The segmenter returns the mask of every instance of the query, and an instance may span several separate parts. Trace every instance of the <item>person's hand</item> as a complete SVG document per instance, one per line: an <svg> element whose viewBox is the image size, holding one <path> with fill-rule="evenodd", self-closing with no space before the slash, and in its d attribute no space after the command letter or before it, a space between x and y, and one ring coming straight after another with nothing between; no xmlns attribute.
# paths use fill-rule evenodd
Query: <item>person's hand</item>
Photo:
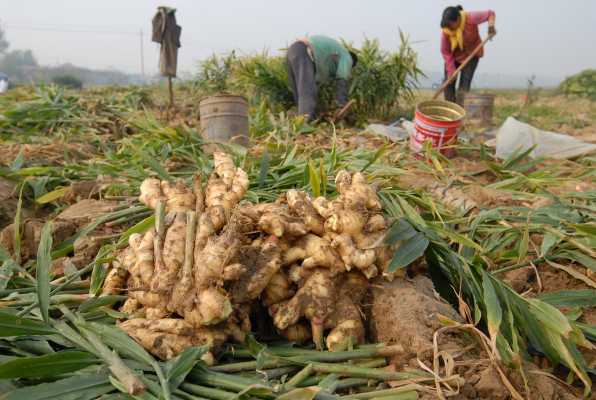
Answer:
<svg viewBox="0 0 596 400"><path fill-rule="evenodd" d="M497 32L495 27L494 25L490 25L488 28L488 33L491 38L495 36Z"/></svg>

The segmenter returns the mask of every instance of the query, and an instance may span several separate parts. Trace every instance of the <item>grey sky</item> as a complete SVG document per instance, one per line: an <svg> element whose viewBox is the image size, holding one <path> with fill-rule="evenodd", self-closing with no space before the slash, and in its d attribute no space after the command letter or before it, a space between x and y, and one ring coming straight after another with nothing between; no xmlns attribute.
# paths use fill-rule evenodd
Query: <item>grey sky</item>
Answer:
<svg viewBox="0 0 596 400"><path fill-rule="evenodd" d="M439 20L443 7L459 3L440 0L423 0L415 1L393 0L180 0L159 1L153 0L4 0L0 20L5 29L12 48L31 48L43 64L71 62L78 65L97 68L113 67L130 72L140 72L138 31L143 28L146 72L153 73L157 68L157 47L149 39L150 20L159 4L178 8L177 19L182 28L180 69L194 72L198 60L212 53L237 49L245 53L266 49L276 52L297 37L306 34L326 34L359 43L363 37L380 38L383 48L395 48L398 43L398 27L409 34L418 52L422 69L439 71L443 68L439 50ZM487 48L480 66L480 72L563 77L586 68L596 68L596 0L555 1L551 0L504 0L494 1L458 1L469 10L495 9L497 16L498 36ZM132 33L127 35L80 32L53 32L57 29L79 31L115 31Z"/></svg>

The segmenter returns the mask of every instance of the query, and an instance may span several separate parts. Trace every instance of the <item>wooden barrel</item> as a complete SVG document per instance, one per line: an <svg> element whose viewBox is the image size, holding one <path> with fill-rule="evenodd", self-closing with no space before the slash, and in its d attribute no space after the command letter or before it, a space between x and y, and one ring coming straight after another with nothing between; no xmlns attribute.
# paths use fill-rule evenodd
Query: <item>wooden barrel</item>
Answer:
<svg viewBox="0 0 596 400"><path fill-rule="evenodd" d="M495 96L491 94L483 94L469 93L465 95L464 106L466 113L466 123L473 125L484 126L489 126L492 124L494 103Z"/></svg>
<svg viewBox="0 0 596 400"><path fill-rule="evenodd" d="M201 130L203 138L211 141L222 142L229 142L248 146L249 138L248 102L243 96L229 95L224 94L210 97L205 99L200 102L199 107L201 123Z"/></svg>

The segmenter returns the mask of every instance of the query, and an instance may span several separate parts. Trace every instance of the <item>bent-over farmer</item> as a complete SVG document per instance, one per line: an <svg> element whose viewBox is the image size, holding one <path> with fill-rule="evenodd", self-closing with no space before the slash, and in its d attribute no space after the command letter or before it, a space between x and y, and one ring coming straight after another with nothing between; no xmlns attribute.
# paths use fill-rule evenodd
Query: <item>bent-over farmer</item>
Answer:
<svg viewBox="0 0 596 400"><path fill-rule="evenodd" d="M290 46L287 52L288 77L299 115L306 115L308 120L314 119L317 102L318 86L335 80L337 106L341 108L348 103L349 83L353 67L357 64L357 56L338 41L327 36L315 35L300 39Z"/></svg>

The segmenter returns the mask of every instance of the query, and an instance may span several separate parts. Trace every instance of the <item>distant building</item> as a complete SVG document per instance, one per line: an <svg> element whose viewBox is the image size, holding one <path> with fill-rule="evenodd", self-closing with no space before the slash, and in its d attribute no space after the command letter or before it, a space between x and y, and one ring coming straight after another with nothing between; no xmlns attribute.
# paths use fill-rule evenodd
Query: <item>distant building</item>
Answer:
<svg viewBox="0 0 596 400"><path fill-rule="evenodd" d="M6 74L0 72L0 94L5 94L8 89L9 84L8 77Z"/></svg>

